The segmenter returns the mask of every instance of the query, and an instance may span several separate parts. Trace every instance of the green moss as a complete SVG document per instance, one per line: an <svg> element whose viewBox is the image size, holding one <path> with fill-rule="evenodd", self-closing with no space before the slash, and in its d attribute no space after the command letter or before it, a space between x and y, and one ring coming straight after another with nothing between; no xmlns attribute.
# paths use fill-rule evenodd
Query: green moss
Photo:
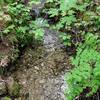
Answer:
<svg viewBox="0 0 100 100"><path fill-rule="evenodd" d="M11 98L7 97L5 97L4 100L11 100Z"/></svg>
<svg viewBox="0 0 100 100"><path fill-rule="evenodd" d="M10 91L10 94L16 96L18 96L20 93L21 86L16 82L14 82L13 86Z"/></svg>

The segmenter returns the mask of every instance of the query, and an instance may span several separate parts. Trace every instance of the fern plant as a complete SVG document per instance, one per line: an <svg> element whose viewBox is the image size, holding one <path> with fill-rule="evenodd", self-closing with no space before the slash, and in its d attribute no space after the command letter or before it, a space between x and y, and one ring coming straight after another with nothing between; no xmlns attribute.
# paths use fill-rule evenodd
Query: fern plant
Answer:
<svg viewBox="0 0 100 100"><path fill-rule="evenodd" d="M43 37L44 31L42 27L42 26L40 26L40 24L37 23L40 21L39 19L39 21L35 20L34 21L30 15L30 13L31 7L25 6L24 4L15 2L15 3L9 5L8 8L8 12L11 18L11 19L8 24L6 28L3 32L4 33L11 33L15 34L16 38L19 42L20 45L21 43L21 47L22 46L26 45L30 43L34 40L34 38L38 40L41 40ZM44 23L41 23L41 25L42 25Z"/></svg>
<svg viewBox="0 0 100 100"><path fill-rule="evenodd" d="M66 81L68 85L68 88L65 93L66 94L66 98L68 98L68 100L72 100L79 96L85 89L89 88L89 92L85 95L88 96L92 95L92 94L97 92L97 91L100 87L100 54L97 50L97 46L100 45L100 40L99 42L98 37L90 33L88 33L85 38L85 40L84 44L81 44L77 49L77 54L75 58L72 58L72 63L75 67L70 73L66 75Z"/></svg>

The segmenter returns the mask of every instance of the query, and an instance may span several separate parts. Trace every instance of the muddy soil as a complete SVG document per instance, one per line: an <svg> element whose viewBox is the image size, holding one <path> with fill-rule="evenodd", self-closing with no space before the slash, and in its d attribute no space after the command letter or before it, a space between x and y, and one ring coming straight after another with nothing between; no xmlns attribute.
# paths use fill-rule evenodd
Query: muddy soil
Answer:
<svg viewBox="0 0 100 100"><path fill-rule="evenodd" d="M10 76L14 77L14 79L18 80L22 87L20 95L25 98L21 100L65 100L64 92L67 86L64 80L64 76L66 72L70 69L71 65L70 64L69 58L67 55L65 50L61 48L58 35L54 32L50 30L47 31L47 28L45 31L46 33L44 37L43 45L38 45L38 47L34 49L30 48L32 47L27 47L24 51L23 55L18 60L17 64L14 65L15 70L13 72L12 70Z"/></svg>
<svg viewBox="0 0 100 100"><path fill-rule="evenodd" d="M27 48L24 55L20 58L20 61L16 65L17 71L14 72L13 75L19 82L22 85L21 94L26 95L28 96L26 97L25 95L25 100L65 100L64 91L66 87L65 81L64 80L64 76L65 72L67 72L70 67L69 60L68 56L67 56L65 51L61 49L54 51L47 53L49 52L45 52L43 47L39 47L35 50L31 49L32 48Z"/></svg>

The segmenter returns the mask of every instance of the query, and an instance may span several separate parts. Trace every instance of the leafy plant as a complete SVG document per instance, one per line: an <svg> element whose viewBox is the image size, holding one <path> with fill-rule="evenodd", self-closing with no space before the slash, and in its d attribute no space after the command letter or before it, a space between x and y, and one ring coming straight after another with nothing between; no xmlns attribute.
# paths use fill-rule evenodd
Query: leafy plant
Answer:
<svg viewBox="0 0 100 100"><path fill-rule="evenodd" d="M6 33L11 33L15 34L16 37L19 42L20 45L21 43L21 47L22 46L26 45L30 43L35 39L33 38L40 40L43 38L43 33L44 35L43 31L44 32L42 28L40 28L42 27L38 25L37 21L34 21L30 15L30 11L31 7L25 6L25 5L21 3L17 4L19 3L14 3L9 6L8 7L8 12L11 18L11 21L9 21L8 26L3 32Z"/></svg>
<svg viewBox="0 0 100 100"><path fill-rule="evenodd" d="M68 100L72 100L76 98L75 97L79 96L85 89L89 88L89 92L85 95L88 96L89 96L93 94L94 93L96 93L100 86L100 72L99 74L100 70L100 54L97 50L97 47L99 43L100 45L100 40L99 42L98 37L90 33L88 33L85 38L85 40L84 44L80 44L80 45L77 49L77 54L75 58L72 58L72 64L76 67L67 75L66 76L66 81L68 85L68 89L66 91L66 98L68 98Z"/></svg>
<svg viewBox="0 0 100 100"><path fill-rule="evenodd" d="M61 33L60 36L61 40L62 40L64 45L67 46L71 46L71 38L70 40L71 36L63 33Z"/></svg>
<svg viewBox="0 0 100 100"><path fill-rule="evenodd" d="M81 11L85 11L84 10L86 6L86 3L85 5L81 4L77 4L77 0L63 0L65 1L61 0L57 0L59 1L53 0L57 3L55 3L56 6L52 8L50 8L48 12L50 15L50 17L59 16L61 16L59 22L58 22L56 27L58 28L56 29L59 29L65 26L66 23L66 26L70 25L75 22L76 22L76 18L75 14L77 10Z"/></svg>
<svg viewBox="0 0 100 100"><path fill-rule="evenodd" d="M0 0L0 4L8 3L12 3L16 1L14 0Z"/></svg>
<svg viewBox="0 0 100 100"><path fill-rule="evenodd" d="M5 97L4 100L11 100L11 98L7 97Z"/></svg>
<svg viewBox="0 0 100 100"><path fill-rule="evenodd" d="M93 32L91 33L100 34L98 33L100 28L99 22L100 24L100 16L99 18L100 9L99 9L100 7L97 6L94 1L90 0L81 0L83 1L77 0L47 0L47 5L51 4L50 5L50 8L48 5L45 9L44 12L48 13L49 17L53 19L59 18L58 19L56 23L52 25L53 28L64 33L70 33L71 35L71 44L73 44L77 46L79 43L83 41L84 35L81 33Z"/></svg>
<svg viewBox="0 0 100 100"><path fill-rule="evenodd" d="M44 30L41 28L37 29L35 31L35 39L40 40L41 40L44 35Z"/></svg>

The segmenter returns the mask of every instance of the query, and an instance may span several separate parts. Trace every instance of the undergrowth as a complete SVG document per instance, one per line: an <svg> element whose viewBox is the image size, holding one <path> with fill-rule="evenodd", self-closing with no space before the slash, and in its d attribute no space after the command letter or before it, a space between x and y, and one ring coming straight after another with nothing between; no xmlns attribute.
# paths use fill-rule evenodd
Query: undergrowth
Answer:
<svg viewBox="0 0 100 100"><path fill-rule="evenodd" d="M86 96L88 96L92 95L97 92L97 91L100 87L100 55L99 50L100 42L99 33L100 25L99 27L100 22L100 18L99 16L100 10L100 6L97 6L96 3L91 0L87 0L81 1L80 2L76 0L65 0L67 1L59 0L48 0L49 3L51 3L52 7L51 6L46 8L43 12L47 11L50 18L54 18L56 17L57 19L55 25L53 22L52 27L52 28L56 29L66 34L61 34L61 36L65 45L70 46L73 44L77 47L77 51L76 56L72 58L72 66L73 64L75 68L68 74L66 76L66 81L68 85L68 89L66 89L65 96L66 94L66 99L70 100L74 100L74 99L79 97L82 92L83 94L84 90L85 90L89 91L86 93Z"/></svg>
<svg viewBox="0 0 100 100"><path fill-rule="evenodd" d="M61 32L61 36L63 31L63 33L67 34L65 35L63 35L65 40L65 36L67 37L67 36L69 37L70 35L70 40L72 41L68 42L70 41L66 41L67 43L65 44L70 44L70 43L75 45L77 47L80 42L83 42L84 38L84 33L90 32L94 34L95 32L95 34L99 34L100 24L99 26L100 22L100 16L99 18L100 12L100 6L97 6L95 2L91 0L64 0L66 1L60 0L47 0L47 5L43 11L47 13L48 17L51 17L49 18L53 19L54 23L52 24L51 25L52 28L57 30ZM47 6L49 5L50 3L50 6Z"/></svg>
<svg viewBox="0 0 100 100"><path fill-rule="evenodd" d="M87 91L86 96L88 96L92 95L97 92L97 91L100 87L100 54L97 50L97 47L100 46L100 40L98 40L98 36L95 36L91 33L87 33L86 37L85 38L85 42L82 44L77 48L77 52L76 56L71 59L72 63L75 67L70 73L66 75L66 81L68 85L68 89L67 89L65 94L68 99L68 100L72 100L76 98L86 89L87 89L88 93Z"/></svg>
<svg viewBox="0 0 100 100"><path fill-rule="evenodd" d="M1 20L6 19L7 23L6 22L6 27L0 30L0 37L4 34L14 34L15 36L14 40L12 40L12 42L17 41L22 47L31 43L35 40L43 40L44 32L45 34L44 27L49 28L57 30L60 34L60 37L66 47L75 45L74 46L78 49L76 49L76 56L71 58L72 64L74 67L69 74L66 75L66 81L68 85L68 89L66 89L65 95L68 100L73 100L79 96L84 90L88 90L88 91L85 96L89 96L94 94L100 87L100 52L99 54L100 46L100 39L99 35L100 27L100 8L95 1L96 0L47 0L44 4L44 0L41 0L41 2L39 6L39 8L33 9L32 4L35 3L38 5L40 3L33 0L32 0L26 4L21 1L15 2L12 0L9 3L9 0L5 0L8 4L6 10L7 8L7 13L9 16L5 17L3 12L1 9L0 14L0 18ZM4 2L4 0L2 0L2 5Z"/></svg>
<svg viewBox="0 0 100 100"><path fill-rule="evenodd" d="M10 19L6 25L6 28L1 32L4 34L12 34L10 33L14 34L16 39L22 47L31 43L35 40L33 39L42 40L44 33L44 29L40 27L42 26L39 24L41 24L39 19L33 20L31 15L30 17L30 13L31 7L24 5L21 1L20 3L16 2L12 4L10 4L8 5L6 9L7 9L7 12L10 16L9 15ZM44 24L45 26L45 23L43 19Z"/></svg>

